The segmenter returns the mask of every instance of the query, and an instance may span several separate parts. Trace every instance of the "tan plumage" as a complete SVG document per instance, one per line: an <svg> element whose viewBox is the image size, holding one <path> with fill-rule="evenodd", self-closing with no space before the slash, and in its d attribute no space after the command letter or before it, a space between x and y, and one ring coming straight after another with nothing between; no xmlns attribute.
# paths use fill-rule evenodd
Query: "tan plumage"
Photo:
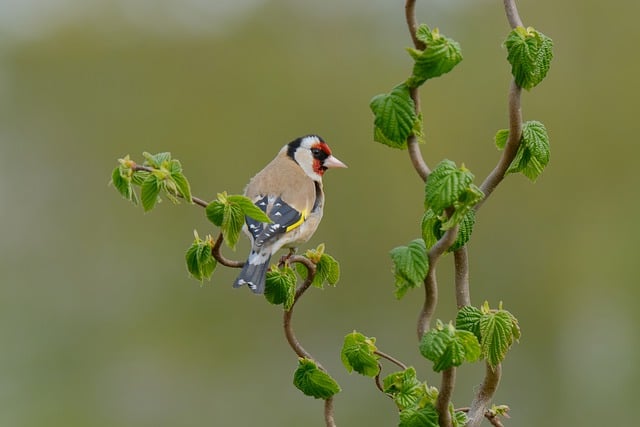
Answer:
<svg viewBox="0 0 640 427"><path fill-rule="evenodd" d="M347 166L331 155L330 149L322 139L314 134L299 138L284 146L276 157L261 171L251 179L245 190L245 195L249 198L269 216L273 223L260 223L247 217L245 231L252 240L252 250L240 274L234 283L234 288L246 284L256 293L263 293L266 272L272 255L283 247L294 247L305 242L314 234L322 218L324 203L324 195L322 183L322 177L326 169Z"/></svg>

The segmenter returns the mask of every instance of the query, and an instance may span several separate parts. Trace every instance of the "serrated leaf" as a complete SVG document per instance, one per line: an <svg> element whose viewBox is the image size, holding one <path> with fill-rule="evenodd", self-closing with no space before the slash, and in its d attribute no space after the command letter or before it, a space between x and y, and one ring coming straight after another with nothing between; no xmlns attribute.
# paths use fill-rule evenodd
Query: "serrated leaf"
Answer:
<svg viewBox="0 0 640 427"><path fill-rule="evenodd" d="M445 159L437 165L427 179L425 186L425 206L432 209L435 213L439 214L447 208L453 205L459 198L464 191L470 187L474 177L469 170L456 167L455 163L449 160Z"/></svg>
<svg viewBox="0 0 640 427"><path fill-rule="evenodd" d="M441 229L441 221L432 209L427 209L424 214L421 222L422 236L427 250L434 246L444 233Z"/></svg>
<svg viewBox="0 0 640 427"><path fill-rule="evenodd" d="M257 206L248 198L244 196L238 195L232 195L227 197L228 202L231 204L235 204L239 206L244 214L245 215L258 221L265 223L270 223L272 222L268 216Z"/></svg>
<svg viewBox="0 0 640 427"><path fill-rule="evenodd" d="M510 32L504 44L508 52L507 58L512 68L511 72L517 84L523 88L528 90L539 84L547 75L553 55L552 49L553 43L549 37L531 27L526 28L522 27L517 27Z"/></svg>
<svg viewBox="0 0 640 427"><path fill-rule="evenodd" d="M220 193L217 200L210 203L205 210L207 218L213 223L221 228L225 242L230 248L234 249L245 221L245 210L247 206L243 199L247 199L252 206L251 201L243 196L229 196L225 193Z"/></svg>
<svg viewBox="0 0 640 427"><path fill-rule="evenodd" d="M416 370L412 367L408 367L406 370L395 372L387 376L383 380L383 386L384 392L391 395L399 410L417 407L422 401L426 404L435 402L437 394L429 393L425 383L419 381L416 377Z"/></svg>
<svg viewBox="0 0 640 427"><path fill-rule="evenodd" d="M422 220L422 236L428 250L435 245L439 239L443 237L445 233L441 219L437 217L431 209L427 209L424 214ZM459 227L457 236L455 242L448 248L448 252L454 252L467 244L471 236L475 222L475 211L469 207L462 218L458 223Z"/></svg>
<svg viewBox="0 0 640 427"><path fill-rule="evenodd" d="M458 312L456 319L456 328L459 330L464 330L473 333L476 337L479 342L481 341L480 326L480 320L483 315L482 311L476 307L470 306L463 306Z"/></svg>
<svg viewBox="0 0 640 427"><path fill-rule="evenodd" d="M410 289L420 286L423 282L426 276L428 269L428 261L425 244L422 239L415 239L406 246L397 247L391 250L390 255L394 264L394 269L396 292L396 296L399 300Z"/></svg>
<svg viewBox="0 0 640 427"><path fill-rule="evenodd" d="M379 374L380 370L378 362L379 356L373 353L377 350L375 343L375 338L369 338L355 331L345 336L341 354L341 360L348 372L356 371L358 373L365 376L374 377Z"/></svg>
<svg viewBox="0 0 640 427"><path fill-rule="evenodd" d="M337 260L331 256L325 253L319 254L315 254L313 249L307 252L306 255L316 266L316 273L312 285L318 288L323 288L323 284L327 283L331 286L335 286L340 277L340 266ZM306 280L308 273L306 266L300 263L296 264L296 270L302 279Z"/></svg>
<svg viewBox="0 0 640 427"><path fill-rule="evenodd" d="M409 408L405 409L400 412L400 420L399 427L438 427L438 414L435 407L431 404L430 404L420 409Z"/></svg>
<svg viewBox="0 0 640 427"><path fill-rule="evenodd" d="M180 196L182 196L188 203L192 203L192 197L191 192L190 185L186 177L179 171L172 171L170 175L170 179L172 180L175 185ZM174 162L178 162L175 159Z"/></svg>
<svg viewBox="0 0 640 427"><path fill-rule="evenodd" d="M438 29L430 30L426 25L422 24L417 31L417 38L426 44L425 50L420 50L409 48L407 50L414 60L414 65L412 75L407 82L408 87L417 87L423 84L426 80L437 77L449 72L462 60L462 56L460 46L457 42L439 33Z"/></svg>
<svg viewBox="0 0 640 427"><path fill-rule="evenodd" d="M478 360L481 354L481 348L475 335L470 332L463 330L458 330L451 324L444 326L439 321L436 328L431 329L423 335L420 345L420 351L423 356L434 363L433 370L439 372L452 367L459 366L466 361L473 362Z"/></svg>
<svg viewBox="0 0 640 427"><path fill-rule="evenodd" d="M482 338L480 342L483 356L489 365L493 367L497 366L503 359L516 338L520 336L520 331L515 318L512 314L504 310L500 310L482 314L480 321L480 334Z"/></svg>
<svg viewBox="0 0 640 427"><path fill-rule="evenodd" d="M407 139L412 133L416 127L416 123L418 119L415 112L415 105L410 96L409 89L406 85L402 84L392 89L391 93L377 95L370 101L370 107L374 115L374 140L393 148L406 149L407 145Z"/></svg>
<svg viewBox="0 0 640 427"><path fill-rule="evenodd" d="M162 187L158 177L154 174L149 174L141 186L141 200L144 211L148 211L153 209L159 198L159 194Z"/></svg>
<svg viewBox="0 0 640 427"><path fill-rule="evenodd" d="M281 270L274 266L267 272L265 286L264 295L268 302L275 305L283 304L284 310L289 310L293 304L296 290L296 278L295 274L291 268L285 267Z"/></svg>
<svg viewBox="0 0 640 427"><path fill-rule="evenodd" d="M468 418L465 412L459 411L455 411L453 404L450 404L449 409L449 410L451 414L452 426L455 427L465 427L468 421Z"/></svg>
<svg viewBox="0 0 640 427"><path fill-rule="evenodd" d="M325 400L336 394L341 390L337 382L326 373L319 369L313 360L305 358L300 358L298 367L294 374L293 382L296 388L303 392L305 395Z"/></svg>
<svg viewBox="0 0 640 427"><path fill-rule="evenodd" d="M531 180L535 182L537 178L542 172L550 160L550 153L549 138L545 126L536 120L523 123L521 140L515 157L506 173L514 173L521 172Z"/></svg>
<svg viewBox="0 0 640 427"><path fill-rule="evenodd" d="M505 148L508 138L509 134L509 130L507 129L501 129L496 132L494 139L494 141L496 146L499 150L503 150Z"/></svg>
<svg viewBox="0 0 640 427"><path fill-rule="evenodd" d="M196 233L194 241L185 254L185 259L189 273L197 280L202 281L210 278L217 265L217 261L213 257L211 251L212 251L213 243L211 239L201 240Z"/></svg>
<svg viewBox="0 0 640 427"><path fill-rule="evenodd" d="M155 154L151 154L147 152L143 152L143 156L145 160L144 164L152 167L156 169L161 169L166 161L167 167L171 160L171 152L163 152Z"/></svg>

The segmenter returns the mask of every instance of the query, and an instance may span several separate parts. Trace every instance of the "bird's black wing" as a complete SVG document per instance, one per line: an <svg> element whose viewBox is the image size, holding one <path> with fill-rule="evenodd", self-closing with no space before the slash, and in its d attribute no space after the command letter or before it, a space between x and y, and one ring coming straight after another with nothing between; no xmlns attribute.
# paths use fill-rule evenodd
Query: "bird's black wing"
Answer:
<svg viewBox="0 0 640 427"><path fill-rule="evenodd" d="M246 216L246 221L249 231L253 237L255 246L258 247L262 246L276 237L299 226L304 220L304 214L300 212L285 202L279 197L274 200L269 200L268 195L254 202L265 213L269 210L268 215L272 222L270 223L263 223Z"/></svg>

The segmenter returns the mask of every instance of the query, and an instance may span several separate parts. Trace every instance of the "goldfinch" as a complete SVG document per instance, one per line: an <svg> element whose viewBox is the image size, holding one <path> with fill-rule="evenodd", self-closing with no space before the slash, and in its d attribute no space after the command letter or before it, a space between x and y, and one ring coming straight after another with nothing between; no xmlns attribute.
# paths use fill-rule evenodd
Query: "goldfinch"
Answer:
<svg viewBox="0 0 640 427"><path fill-rule="evenodd" d="M251 240L252 247L248 258L233 286L238 287L246 284L255 294L264 293L266 275L272 255L282 248L295 248L298 244L306 242L315 232L323 215L324 197L322 178L328 168L347 168L345 164L333 156L329 147L322 138L316 135L308 135L296 139L284 146L272 161L249 181L244 194L270 218L271 223L261 223L247 216L244 230Z"/></svg>

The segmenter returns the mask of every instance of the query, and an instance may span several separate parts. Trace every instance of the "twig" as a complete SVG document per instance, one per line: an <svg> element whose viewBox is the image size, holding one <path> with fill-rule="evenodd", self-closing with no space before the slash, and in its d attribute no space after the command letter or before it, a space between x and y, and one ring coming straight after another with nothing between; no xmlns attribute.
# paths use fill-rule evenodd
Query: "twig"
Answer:
<svg viewBox="0 0 640 427"><path fill-rule="evenodd" d="M426 48L426 44L417 38L416 34L418 27L415 10L415 0L407 0L405 4L405 16L408 28L413 42L416 49L423 50Z"/></svg>
<svg viewBox="0 0 640 427"><path fill-rule="evenodd" d="M153 172L154 170L153 168L146 166L137 164L133 164L135 165L132 165L132 170L136 171L140 171ZM206 208L207 207L209 203L204 200L194 196L191 197L191 198L194 204L198 205L204 208ZM178 197L184 198L184 197L179 191L177 194Z"/></svg>
<svg viewBox="0 0 640 427"><path fill-rule="evenodd" d="M382 383L380 379L380 376L382 372L382 365L378 362L379 371L377 375L374 378L375 383L377 388L382 392L386 394L387 394L387 396L391 397L390 395L384 392L384 388Z"/></svg>
<svg viewBox="0 0 640 427"><path fill-rule="evenodd" d="M224 239L223 235L224 234L220 233L212 249L212 256L221 264L228 267L235 268L242 268L244 264L244 261L240 261L232 260L228 259L222 255L221 250L222 243Z"/></svg>
<svg viewBox="0 0 640 427"><path fill-rule="evenodd" d="M491 402L494 394L499 384L501 375L501 364L499 364L493 369L487 362L485 370L485 377L474 399L468 412L468 420L467 427L475 427L479 426L485 416L487 408Z"/></svg>
<svg viewBox="0 0 640 427"><path fill-rule="evenodd" d="M442 372L442 377L441 384L435 406L439 415L439 423L440 427L450 427L452 424L451 415L449 411L449 406L455 385L456 369L455 367L450 367Z"/></svg>
<svg viewBox="0 0 640 427"><path fill-rule="evenodd" d="M310 286L314 279L316 274L316 265L310 260L303 256L293 255L288 258L288 263L302 263L307 269L307 277L304 282L300 285L296 291L293 302L290 308L284 312L283 319L283 325L286 339L293 351L300 357L313 360L319 369L326 372L326 370L310 353L303 348L296 336L292 326L292 318L294 306ZM326 427L335 427L333 397L325 398L324 415Z"/></svg>
<svg viewBox="0 0 640 427"><path fill-rule="evenodd" d="M520 17L514 0L504 0L504 6L508 21L512 29L518 27L524 27L523 23Z"/></svg>
<svg viewBox="0 0 640 427"><path fill-rule="evenodd" d="M428 255L429 265L427 275L424 282L425 288L425 299L420 313L418 318L417 327L418 340L421 340L423 335L429 328L430 322L436 306L438 293L437 287L436 268L437 263L442 255L456 240L459 226L455 226L445 232L441 239L430 249Z"/></svg>
<svg viewBox="0 0 640 427"><path fill-rule="evenodd" d="M407 366L404 363L397 359L381 351L377 350L376 349L373 353L393 363L399 367L403 370L407 370Z"/></svg>
<svg viewBox="0 0 640 427"><path fill-rule="evenodd" d="M490 410L487 410L484 415L484 416L489 422L491 424L495 427L504 427L504 426L499 418L499 415ZM453 411L458 412L463 412L468 413L470 409L470 407L464 407L460 408L457 408ZM504 414L504 416L508 418L508 415Z"/></svg>
<svg viewBox="0 0 640 427"><path fill-rule="evenodd" d="M454 254L455 282L456 296L456 301L458 309L462 308L462 307L471 305L469 282L469 273L468 254L466 245L453 252Z"/></svg>

